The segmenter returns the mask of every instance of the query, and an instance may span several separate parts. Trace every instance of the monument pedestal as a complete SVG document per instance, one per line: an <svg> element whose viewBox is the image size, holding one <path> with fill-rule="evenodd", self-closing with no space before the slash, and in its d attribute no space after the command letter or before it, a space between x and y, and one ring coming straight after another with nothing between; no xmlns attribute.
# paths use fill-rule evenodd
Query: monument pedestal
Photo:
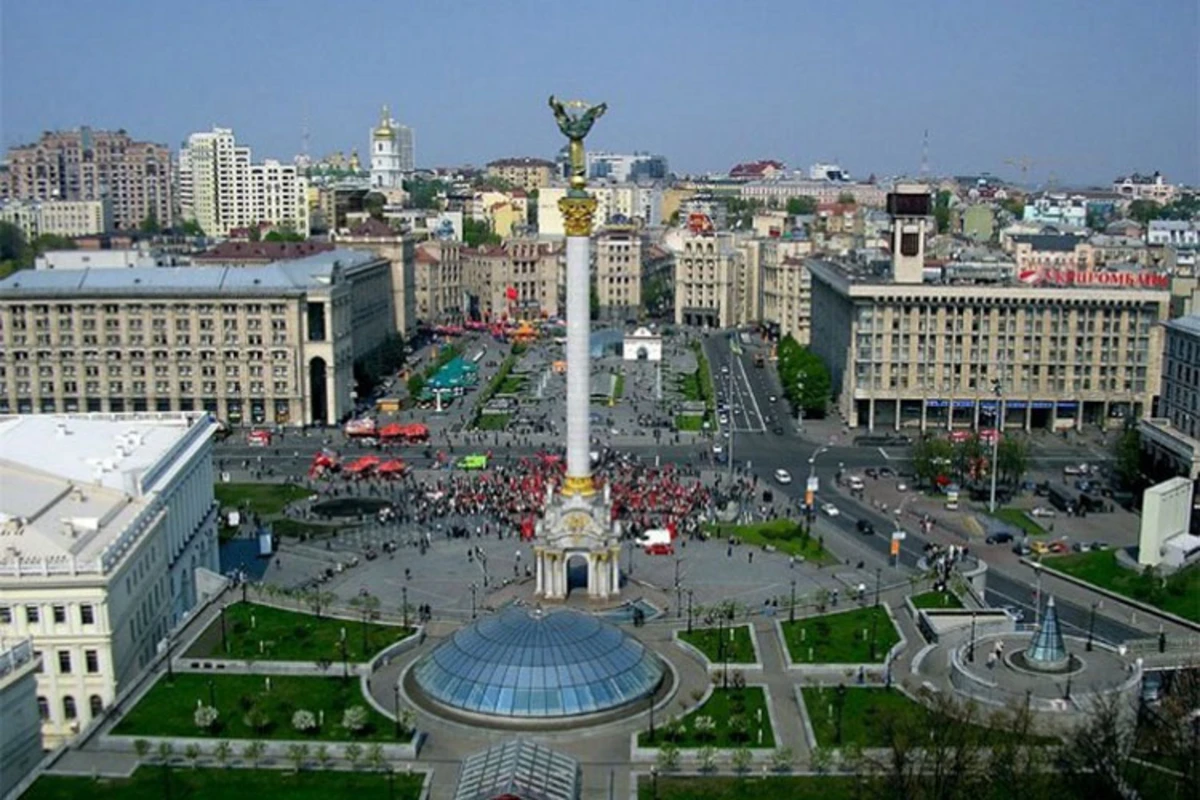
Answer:
<svg viewBox="0 0 1200 800"><path fill-rule="evenodd" d="M618 597L620 589L620 543L618 526L611 521L611 504L606 491L603 495L594 491L587 493L555 493L546 509L543 520L538 523L534 551L537 596L547 600L565 600L568 594L568 569L573 559L585 561L587 570L587 595L589 599L603 601Z"/></svg>

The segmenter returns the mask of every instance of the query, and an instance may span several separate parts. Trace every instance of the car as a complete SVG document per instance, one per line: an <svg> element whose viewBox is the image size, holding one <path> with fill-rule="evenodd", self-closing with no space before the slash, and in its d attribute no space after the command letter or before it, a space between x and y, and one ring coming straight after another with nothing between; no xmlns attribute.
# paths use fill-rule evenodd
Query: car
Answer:
<svg viewBox="0 0 1200 800"><path fill-rule="evenodd" d="M1104 551L1109 549L1109 544L1104 542L1098 541L1094 541L1089 544L1092 551Z"/></svg>
<svg viewBox="0 0 1200 800"><path fill-rule="evenodd" d="M1093 546L1089 543L1077 541L1072 545L1071 550L1077 553L1090 552Z"/></svg>
<svg viewBox="0 0 1200 800"><path fill-rule="evenodd" d="M1014 537L1012 533L1008 531L998 531L987 536L985 540L986 544L1004 544L1013 541Z"/></svg>
<svg viewBox="0 0 1200 800"><path fill-rule="evenodd" d="M1033 554L1038 555L1043 555L1051 552L1049 546L1044 542L1036 541L1030 544L1030 549Z"/></svg>
<svg viewBox="0 0 1200 800"><path fill-rule="evenodd" d="M881 478L887 478L894 477L895 475L894 471L888 467L881 467L878 471L878 476Z"/></svg>
<svg viewBox="0 0 1200 800"><path fill-rule="evenodd" d="M719 416L719 423L724 426L729 424L729 416L725 413L721 413Z"/></svg>
<svg viewBox="0 0 1200 800"><path fill-rule="evenodd" d="M1001 609L1016 623L1020 623L1024 621L1025 615L1024 610L1016 606L1008 605Z"/></svg>
<svg viewBox="0 0 1200 800"><path fill-rule="evenodd" d="M1064 541L1058 541L1052 542L1047 545L1049 552L1057 554L1063 554L1069 552L1069 545Z"/></svg>
<svg viewBox="0 0 1200 800"><path fill-rule="evenodd" d="M864 535L872 535L875 533L875 529L872 523L868 520L860 519L856 525L857 530Z"/></svg>
<svg viewBox="0 0 1200 800"><path fill-rule="evenodd" d="M822 512L831 517L839 516L840 512L836 506L833 503L827 502L821 505Z"/></svg>
<svg viewBox="0 0 1200 800"><path fill-rule="evenodd" d="M907 483L901 480L897 485L897 491L904 492L908 491L909 487Z"/></svg>
<svg viewBox="0 0 1200 800"><path fill-rule="evenodd" d="M781 436L785 433L783 426L777 424L772 427L772 431L774 435Z"/></svg>
<svg viewBox="0 0 1200 800"><path fill-rule="evenodd" d="M777 469L774 474L776 481L781 484L786 485L792 483L792 477L788 471L784 469Z"/></svg>
<svg viewBox="0 0 1200 800"><path fill-rule="evenodd" d="M714 443L712 446L712 451L714 455L720 455L723 453L723 449L722 445L718 443Z"/></svg>
<svg viewBox="0 0 1200 800"><path fill-rule="evenodd" d="M878 471L874 468L866 468L863 473L868 477L876 480L879 476Z"/></svg>
<svg viewBox="0 0 1200 800"><path fill-rule="evenodd" d="M721 373L724 374L728 374L729 372L729 367L726 365L722 365L721 369Z"/></svg>
<svg viewBox="0 0 1200 800"><path fill-rule="evenodd" d="M1033 508L1030 513L1033 517L1044 518L1051 518L1056 516L1056 511L1048 507L1041 506Z"/></svg>
<svg viewBox="0 0 1200 800"><path fill-rule="evenodd" d="M777 396L773 394L772 394L768 396L768 402L773 403L777 402Z"/></svg>

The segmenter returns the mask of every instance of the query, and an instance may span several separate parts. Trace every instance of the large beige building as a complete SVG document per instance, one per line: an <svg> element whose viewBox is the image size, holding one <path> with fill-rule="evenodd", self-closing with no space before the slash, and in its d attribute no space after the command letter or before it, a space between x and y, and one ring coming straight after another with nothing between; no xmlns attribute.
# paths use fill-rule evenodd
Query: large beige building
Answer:
<svg viewBox="0 0 1200 800"><path fill-rule="evenodd" d="M135 141L124 131L102 131L84 127L73 131L45 132L37 143L11 148L8 153L8 168L0 171L0 197L23 200L107 200L110 205L112 226L120 230L136 229L151 214L163 228L173 224L172 166L169 148L165 145Z"/></svg>
<svg viewBox="0 0 1200 800"><path fill-rule="evenodd" d="M211 442L216 423L206 414L143 415L41 415L0 418L0 530L5 546L0 555L0 638L11 640L30 637L43 665L36 678L44 744L51 747L74 735L103 713L126 686L156 657L172 632L220 582Z"/></svg>
<svg viewBox="0 0 1200 800"><path fill-rule="evenodd" d="M496 160L487 164L486 173L488 177L500 179L528 193L549 186L555 174L555 164L547 160L529 157L517 157Z"/></svg>
<svg viewBox="0 0 1200 800"><path fill-rule="evenodd" d="M443 323L461 321L464 313L463 304L464 287L463 282L463 246L460 242L449 239L440 239L422 243L416 248L414 276L414 313L419 321L429 323Z"/></svg>
<svg viewBox="0 0 1200 800"><path fill-rule="evenodd" d="M600 318L619 321L638 318L642 311L643 253L645 246L641 236L633 226L609 226L600 230L594 237L594 278Z"/></svg>
<svg viewBox="0 0 1200 800"><path fill-rule="evenodd" d="M395 328L391 263L371 252L339 249L293 261L257 266L208 266L20 272L0 282L0 339L6 344L0 359L0 413L207 411L233 424L330 424L353 412L353 362L377 347Z"/></svg>
<svg viewBox="0 0 1200 800"><path fill-rule="evenodd" d="M778 328L775 332L780 337L791 335L801 345L809 345L811 328L811 292L812 280L806 261L803 257L779 253L781 247L765 248L770 255L762 264L762 299L761 322Z"/></svg>
<svg viewBox="0 0 1200 800"><path fill-rule="evenodd" d="M643 228L662 224L663 190L656 186L647 186L630 183L618 184L590 184L585 190L597 203L595 218L599 226L610 223L631 224ZM550 186L542 189L538 197L538 234L544 237L565 237L565 229L558 203L567 194L567 186Z"/></svg>
<svg viewBox="0 0 1200 800"><path fill-rule="evenodd" d="M887 193L886 189L876 184L864 183L850 183L810 180L767 180L742 184L739 188L739 197L748 200L758 200L769 205L773 204L782 208L788 199L795 197L810 197L821 203L835 203L847 196L858 205L870 207L881 207L884 203Z"/></svg>
<svg viewBox="0 0 1200 800"><path fill-rule="evenodd" d="M88 236L105 233L111 226L107 201L97 200L10 200L0 201L0 221L10 223L21 229L28 243L42 235L53 235L71 238Z"/></svg>
<svg viewBox="0 0 1200 800"><path fill-rule="evenodd" d="M0 718L5 722L0 727L0 797L7 797L26 777L43 758L41 727L38 701L37 672L43 669L41 659L36 656L32 638L20 640L7 640L0 644Z"/></svg>
<svg viewBox="0 0 1200 800"><path fill-rule="evenodd" d="M682 325L723 328L734 327L747 321L745 316L747 279L744 254L736 247L734 235L726 232L696 233L682 230L671 243L675 256L674 275L675 323Z"/></svg>
<svg viewBox="0 0 1200 800"><path fill-rule="evenodd" d="M516 238L499 245L482 246L475 249L464 248L462 252L462 286L470 316L482 319L557 317L565 312L565 248L560 244L552 244L529 238Z"/></svg>
<svg viewBox="0 0 1200 800"><path fill-rule="evenodd" d="M307 181L295 165L269 160L259 164L252 164L250 147L237 145L232 129L215 128L211 131L192 134L180 152L178 167L180 215L185 219L195 221L207 235L219 237L228 236L232 230L254 227L264 223L274 226L287 227L304 236L308 235L310 226Z"/></svg>
<svg viewBox="0 0 1200 800"><path fill-rule="evenodd" d="M416 251L413 237L407 234L398 233L381 220L371 219L348 232L333 235L330 239L339 246L357 250L371 251L387 259L391 267L390 287L392 294L391 306L394 312L394 330L407 337L415 333L417 322L420 317L417 309L416 264Z"/></svg>

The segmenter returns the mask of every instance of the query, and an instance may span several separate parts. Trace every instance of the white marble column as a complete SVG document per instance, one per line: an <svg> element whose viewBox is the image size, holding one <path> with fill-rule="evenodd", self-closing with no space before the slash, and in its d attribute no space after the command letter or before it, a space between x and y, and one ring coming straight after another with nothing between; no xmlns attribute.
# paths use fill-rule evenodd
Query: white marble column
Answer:
<svg viewBox="0 0 1200 800"><path fill-rule="evenodd" d="M567 334L566 350L567 374L567 478L586 478L591 475L590 452L589 384L590 380L590 263L590 239L586 236L569 236L567 240L566 284Z"/></svg>
<svg viewBox="0 0 1200 800"><path fill-rule="evenodd" d="M611 592L615 594L619 593L620 588L619 573L619 550L616 550L610 554L611 580Z"/></svg>
<svg viewBox="0 0 1200 800"><path fill-rule="evenodd" d="M543 554L539 551L535 551L536 585L536 594L540 595L543 594Z"/></svg>

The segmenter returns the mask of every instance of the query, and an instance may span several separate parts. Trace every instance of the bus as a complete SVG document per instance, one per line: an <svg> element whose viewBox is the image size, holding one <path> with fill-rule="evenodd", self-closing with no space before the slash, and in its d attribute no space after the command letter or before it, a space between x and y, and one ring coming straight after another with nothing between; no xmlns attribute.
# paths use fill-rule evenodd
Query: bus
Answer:
<svg viewBox="0 0 1200 800"><path fill-rule="evenodd" d="M487 468L488 460L487 456L483 454L473 454L462 457L457 464L459 468L465 470L482 470Z"/></svg>
<svg viewBox="0 0 1200 800"><path fill-rule="evenodd" d="M1064 513L1070 515L1074 515L1078 508L1078 492L1063 484L1051 484L1048 488L1047 499L1055 508Z"/></svg>

